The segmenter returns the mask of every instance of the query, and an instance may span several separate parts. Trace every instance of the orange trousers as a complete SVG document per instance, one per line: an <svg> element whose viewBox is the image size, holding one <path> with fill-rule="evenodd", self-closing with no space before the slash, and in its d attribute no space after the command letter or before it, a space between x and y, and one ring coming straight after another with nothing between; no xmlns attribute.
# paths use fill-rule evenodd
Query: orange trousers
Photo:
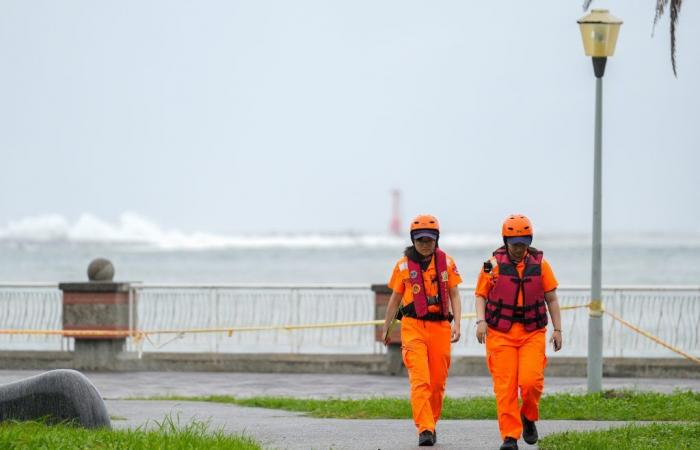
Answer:
<svg viewBox="0 0 700 450"><path fill-rule="evenodd" d="M511 437L517 439L521 437L522 429L521 414L533 422L539 419L539 402L544 386L544 369L546 365L545 347L546 343L546 328L527 332L522 324L515 322L507 333L489 328L486 337L487 364L493 379L493 387L496 398L499 428L502 438ZM518 389L522 400L522 407L518 401Z"/></svg>
<svg viewBox="0 0 700 450"><path fill-rule="evenodd" d="M451 327L449 321L426 321L405 317L401 321L402 354L404 363L408 371L410 387L410 398L413 417L418 433L428 430L434 431L441 412L450 362L451 342Z"/></svg>

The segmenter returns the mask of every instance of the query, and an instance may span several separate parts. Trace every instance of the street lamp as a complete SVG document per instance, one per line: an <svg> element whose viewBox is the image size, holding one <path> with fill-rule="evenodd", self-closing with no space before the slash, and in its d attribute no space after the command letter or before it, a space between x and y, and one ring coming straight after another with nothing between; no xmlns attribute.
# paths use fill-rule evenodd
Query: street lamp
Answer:
<svg viewBox="0 0 700 450"><path fill-rule="evenodd" d="M601 212L602 194L602 83L607 57L613 55L619 31L622 21L610 15L608 10L594 9L587 15L578 20L586 56L591 56L596 80L594 163L593 224L591 298L589 311L587 377L588 383L588 392L600 392L602 388L603 359L602 354L603 335L601 281L601 232L602 216Z"/></svg>

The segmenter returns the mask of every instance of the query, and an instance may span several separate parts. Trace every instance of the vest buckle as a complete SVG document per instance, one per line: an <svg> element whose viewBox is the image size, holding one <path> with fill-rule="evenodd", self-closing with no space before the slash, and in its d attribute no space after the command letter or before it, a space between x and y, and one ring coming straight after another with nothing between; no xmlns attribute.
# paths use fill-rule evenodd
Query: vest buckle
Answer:
<svg viewBox="0 0 700 450"><path fill-rule="evenodd" d="M440 299L438 296L435 296L431 297L427 297L426 300L427 305L431 306L434 305L439 305L441 304Z"/></svg>

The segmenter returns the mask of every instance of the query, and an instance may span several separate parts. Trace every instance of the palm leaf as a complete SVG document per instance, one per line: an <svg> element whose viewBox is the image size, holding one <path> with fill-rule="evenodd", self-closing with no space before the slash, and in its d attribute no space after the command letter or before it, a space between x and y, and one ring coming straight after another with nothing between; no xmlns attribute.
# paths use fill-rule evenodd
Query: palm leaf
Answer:
<svg viewBox="0 0 700 450"><path fill-rule="evenodd" d="M678 22L678 20L682 4L682 0L656 0L656 6L653 24L655 26L663 15L670 2L670 23L671 45L671 56L672 68L675 76L677 77L676 50L676 33ZM584 0L583 7L584 11L588 10L593 0Z"/></svg>
<svg viewBox="0 0 700 450"><path fill-rule="evenodd" d="M675 76L677 77L676 62L676 31L678 19L682 3L682 0L670 0L670 21L671 47L671 54L673 71ZM667 3L669 0L666 0Z"/></svg>

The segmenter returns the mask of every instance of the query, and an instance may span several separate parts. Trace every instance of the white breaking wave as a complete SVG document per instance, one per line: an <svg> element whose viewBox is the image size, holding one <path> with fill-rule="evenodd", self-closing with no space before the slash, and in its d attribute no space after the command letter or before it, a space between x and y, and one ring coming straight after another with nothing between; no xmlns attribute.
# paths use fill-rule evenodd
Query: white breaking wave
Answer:
<svg viewBox="0 0 700 450"><path fill-rule="evenodd" d="M114 224L87 213L83 214L73 223L61 215L42 215L9 222L5 227L0 227L0 241L30 243L69 243L135 245L164 250L202 250L236 248L330 248L387 248L394 249L410 244L408 238L376 233L342 233L249 234L229 235L200 232L185 233L179 230L166 230L154 222L134 213L128 212L122 214ZM617 234L604 236L604 245L642 248L675 246L700 247L700 233L673 234L647 233ZM496 233L451 233L441 238L441 246L450 249L490 248L500 245L500 236ZM567 234L536 236L536 246L563 248L590 248L591 242L590 235L569 233Z"/></svg>
<svg viewBox="0 0 700 450"><path fill-rule="evenodd" d="M134 213L123 213L115 224L107 222L91 214L83 214L73 223L59 215L43 215L9 222L7 226L0 229L0 240L15 242L48 243L55 242L117 244L137 244L160 249L172 250L181 249L185 250L239 248L347 248L354 247L377 248L393 248L404 244L404 240L390 235L370 234L327 234L317 233L295 234L253 235L225 235L203 232L186 233L178 230L165 230L156 223Z"/></svg>

